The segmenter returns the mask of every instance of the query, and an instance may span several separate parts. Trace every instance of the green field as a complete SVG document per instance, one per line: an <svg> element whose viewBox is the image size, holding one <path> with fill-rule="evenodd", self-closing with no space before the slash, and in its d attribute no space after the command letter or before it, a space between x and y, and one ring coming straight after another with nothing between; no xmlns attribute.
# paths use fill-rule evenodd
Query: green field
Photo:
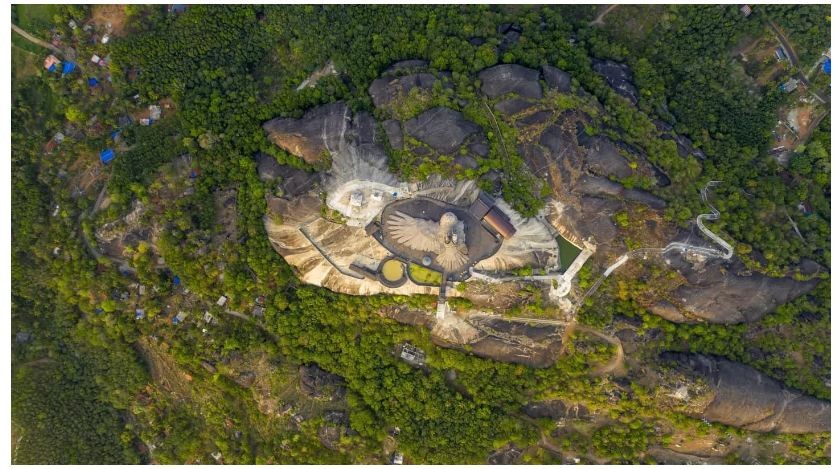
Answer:
<svg viewBox="0 0 837 469"><path fill-rule="evenodd" d="M25 30L33 34L39 34L42 29L49 29L52 25L53 17L57 12L57 6L45 4L30 4L26 5L13 5L13 22Z"/></svg>
<svg viewBox="0 0 837 469"><path fill-rule="evenodd" d="M442 280L442 276L441 273L427 268L417 264L411 263L409 266L409 272L410 276L415 282L423 284L440 285Z"/></svg>
<svg viewBox="0 0 837 469"><path fill-rule="evenodd" d="M38 67L41 57L40 55L21 48L12 43L12 76L13 82L35 74L37 73Z"/></svg>
<svg viewBox="0 0 837 469"><path fill-rule="evenodd" d="M51 39L47 34L52 26L53 16L57 11L56 5L14 5L12 9L12 22L28 32L43 40L48 41ZM28 52L36 55L41 59L47 55L47 50L39 46L28 41L18 34L11 32L12 44L12 49L13 61L20 59L25 56L20 52ZM17 65L21 62L13 62ZM18 76L23 75L16 72ZM18 55L17 59L14 54Z"/></svg>

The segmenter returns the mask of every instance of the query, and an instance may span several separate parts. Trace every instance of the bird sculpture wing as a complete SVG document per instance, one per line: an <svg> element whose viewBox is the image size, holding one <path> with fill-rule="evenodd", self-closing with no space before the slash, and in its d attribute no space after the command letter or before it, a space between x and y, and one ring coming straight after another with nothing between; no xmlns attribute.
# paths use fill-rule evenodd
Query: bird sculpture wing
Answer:
<svg viewBox="0 0 837 469"><path fill-rule="evenodd" d="M463 267L468 261L467 251L463 245L451 244L446 244L442 249L435 260L446 271L456 271Z"/></svg>
<svg viewBox="0 0 837 469"><path fill-rule="evenodd" d="M419 251L432 252L439 252L442 246L437 234L438 228L438 223L430 220L415 218L402 212L398 211L389 218L386 223L386 227L393 240L405 246Z"/></svg>

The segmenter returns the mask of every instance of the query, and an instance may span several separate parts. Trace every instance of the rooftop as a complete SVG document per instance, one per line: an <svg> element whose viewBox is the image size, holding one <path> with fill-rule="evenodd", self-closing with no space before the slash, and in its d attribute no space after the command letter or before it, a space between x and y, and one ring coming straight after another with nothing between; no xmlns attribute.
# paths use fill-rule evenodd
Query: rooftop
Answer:
<svg viewBox="0 0 837 469"><path fill-rule="evenodd" d="M424 197L417 197L394 202L385 207L381 215L382 233L381 243L392 253L406 260L422 265L425 257L431 257L430 269L454 275L466 272L469 267L497 252L502 242L486 229L466 208ZM445 214L453 214L456 220L450 220L455 226L451 228L451 242L464 244L465 252L459 251L466 257L461 261L446 261L439 251L434 252L427 243L416 240L405 239L404 234L411 232L403 226L410 218L414 220L415 228L420 226L428 230L436 230L444 215L446 220L451 217ZM429 232L422 234L416 233L416 237L428 235Z"/></svg>

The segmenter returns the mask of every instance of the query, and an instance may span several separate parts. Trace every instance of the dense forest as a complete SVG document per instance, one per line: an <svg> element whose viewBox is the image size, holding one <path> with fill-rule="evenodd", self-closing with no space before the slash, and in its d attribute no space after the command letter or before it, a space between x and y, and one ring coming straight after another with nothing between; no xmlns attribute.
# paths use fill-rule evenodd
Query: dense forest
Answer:
<svg viewBox="0 0 837 469"><path fill-rule="evenodd" d="M351 297L300 284L290 266L271 248L263 223L269 186L258 178L254 154L264 152L291 166L314 169L270 143L260 125L273 117L297 117L314 105L343 99L355 110L373 111L368 85L395 60L426 59L434 71L450 71L460 96L476 96L475 72L498 63L559 66L603 105L602 130L640 148L673 182L654 191L667 202L666 219L684 226L704 209L697 190L708 180L725 180L717 194L717 207L725 215L712 226L735 242L737 251L753 269L775 277L790 273L805 258L830 266L830 118L825 118L783 169L768 155L777 111L789 99L774 86L755 94L736 75L727 52L744 37L761 34L772 20L797 41L801 61L812 64L830 39L826 6L768 7L746 22L736 6L666 6L664 25L639 38L588 25L597 12L594 7L404 6L193 6L176 15L159 6L125 6L125 34L108 44L107 93L90 93L86 65L84 80L40 71L14 81L12 117L12 414L17 464L204 463L218 450L226 463L378 463L392 428L399 428L399 447L412 463L483 463L487 454L507 444L534 445L543 437L542 423L521 416L520 407L536 398L583 399L590 409L606 412L613 424L564 438L567 448L613 462L652 462L645 451L658 437L653 424L666 421L685 429L708 433L705 423L657 407L638 385L631 388L632 399L608 400L615 383L589 373L601 350L581 350L544 369L505 364L433 345L427 330L399 324L377 313L384 306L430 307L431 298ZM666 322L629 298L648 284L613 278L581 312L582 323L604 328L621 318L639 322L641 329L663 331L651 348L709 353L748 363L791 387L829 399L830 281L750 326L689 325ZM254 404L253 393L204 363L210 355L222 364L258 353L274 357L276 387L300 365L313 364L344 379L351 434L343 435L335 449L325 449L317 434L318 419L299 423L295 432L268 419ZM168 269L153 266L147 245L133 253L127 264L135 280L152 290L142 308L149 321L134 321L137 305L119 297L132 281L95 248L90 226L131 210L137 202L160 208L160 251ZM500 159L499 138L513 139L513 129L503 127L490 136L490 163L471 174L480 178L493 168L506 171L501 193L523 214L532 215L544 205L543 184L528 173L515 149ZM92 161L108 146L118 147L118 159L101 170L110 205L93 216L97 195L71 192L67 170L77 161ZM634 108L591 69L592 58L619 60L631 66L641 99ZM91 7L59 6L40 22L28 22L31 33L48 38L53 27L67 40L86 33L67 24L91 17ZM191 391L167 396L154 382L148 356L164 344ZM119 117L168 97L176 110L151 126L126 126L117 145L109 130L119 127ZM786 443L795 461L827 463L828 436L766 436ZM212 195L221 190L234 191L237 237L210 245L219 211ZM211 332L170 326L185 286L195 298L193 317L213 311L218 320ZM173 161L186 155L199 173L186 196L175 198L163 177ZM211 305L223 294L235 310L250 308L254 297L264 298L265 319L258 323L225 316ZM705 161L681 157L655 124L665 121L705 153ZM429 353L427 370L413 369L387 351L408 340ZM329 59L340 72L298 92L295 87ZM497 27L512 22L524 31L520 40L501 50ZM94 115L108 132L75 137L66 130L86 128ZM412 168L407 159L397 168L402 176L423 177L438 168ZM812 210L795 221L801 235L796 237L787 220L803 200ZM43 145L59 130L68 134L60 149L47 155ZM80 58L101 51L102 45L78 40ZM490 125L478 109L461 109L479 125ZM552 453L542 452L526 462L557 463ZM791 350L803 355L803 368L787 357ZM26 13L13 7L13 19L22 23ZM742 432L719 424L714 431ZM453 369L458 389L449 384Z"/></svg>

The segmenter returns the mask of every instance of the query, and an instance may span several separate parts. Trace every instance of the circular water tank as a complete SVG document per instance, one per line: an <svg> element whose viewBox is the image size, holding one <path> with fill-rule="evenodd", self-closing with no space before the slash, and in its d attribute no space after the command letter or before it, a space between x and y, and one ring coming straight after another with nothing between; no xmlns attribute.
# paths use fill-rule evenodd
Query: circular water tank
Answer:
<svg viewBox="0 0 837 469"><path fill-rule="evenodd" d="M422 259L422 265L426 267L428 267L431 265L432 261L430 257L430 256L425 255Z"/></svg>

